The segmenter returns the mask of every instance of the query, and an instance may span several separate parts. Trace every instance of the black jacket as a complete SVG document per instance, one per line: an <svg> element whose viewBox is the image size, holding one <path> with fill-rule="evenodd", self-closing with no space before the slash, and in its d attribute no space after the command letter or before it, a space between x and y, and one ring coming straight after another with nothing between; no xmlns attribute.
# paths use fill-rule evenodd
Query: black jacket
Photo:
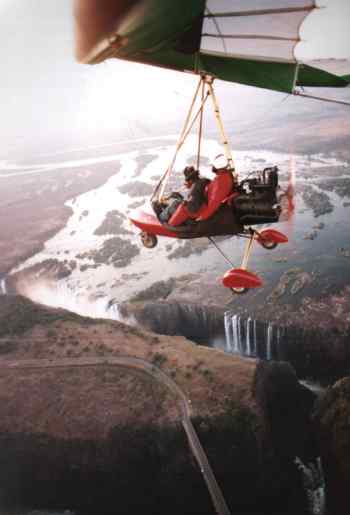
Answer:
<svg viewBox="0 0 350 515"><path fill-rule="evenodd" d="M187 201L184 202L186 206L191 213L197 212L203 204L207 202L207 197L205 191L205 187L211 182L207 179L203 178L198 178L194 183L191 188L188 194Z"/></svg>

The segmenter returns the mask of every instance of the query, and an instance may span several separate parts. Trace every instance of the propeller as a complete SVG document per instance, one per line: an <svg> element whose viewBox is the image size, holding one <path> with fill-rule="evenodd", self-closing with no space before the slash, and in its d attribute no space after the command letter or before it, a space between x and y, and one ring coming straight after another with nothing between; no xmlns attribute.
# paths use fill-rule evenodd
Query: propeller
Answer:
<svg viewBox="0 0 350 515"><path fill-rule="evenodd" d="M286 188L282 190L279 200L282 210L280 218L280 221L284 221L288 222L289 229L292 229L294 223L294 219L296 204L295 196L296 178L296 174L295 159L292 154L289 164L288 176L288 180Z"/></svg>

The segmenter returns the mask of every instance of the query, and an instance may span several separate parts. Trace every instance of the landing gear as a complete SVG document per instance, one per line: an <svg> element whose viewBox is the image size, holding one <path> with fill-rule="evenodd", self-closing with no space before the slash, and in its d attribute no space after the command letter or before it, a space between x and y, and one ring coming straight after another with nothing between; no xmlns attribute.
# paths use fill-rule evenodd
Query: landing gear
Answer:
<svg viewBox="0 0 350 515"><path fill-rule="evenodd" d="M260 277L247 270L248 262L254 241L256 241L266 249L271 250L277 247L278 244L287 242L288 238L278 231L271 229L267 229L263 231L259 232L249 227L241 236L248 238L247 244L244 253L241 268L234 268L226 272L222 280L224 286L230 288L232 293L241 295L245 293L250 289L260 287L263 283ZM228 262L231 262L227 259Z"/></svg>
<svg viewBox="0 0 350 515"><path fill-rule="evenodd" d="M157 246L158 240L156 236L156 235L151 234L144 231L142 231L140 235L142 244L143 244L145 248L151 249Z"/></svg>
<svg viewBox="0 0 350 515"><path fill-rule="evenodd" d="M232 293L241 295L247 292L250 288L254 288L259 287L263 284L261 279L256 275L248 271L247 268L248 261L252 248L253 242L255 238L255 233L252 229L249 232L249 239L246 246L242 263L241 268L234 268L226 272L222 280L224 286L231 289Z"/></svg>
<svg viewBox="0 0 350 515"><path fill-rule="evenodd" d="M260 243L265 249L270 250L275 249L278 245L278 243L273 241L263 240Z"/></svg>
<svg viewBox="0 0 350 515"><path fill-rule="evenodd" d="M231 289L232 293L241 295L246 293L248 292L248 288L242 287L232 287Z"/></svg>
<svg viewBox="0 0 350 515"><path fill-rule="evenodd" d="M256 238L255 238L261 246L268 250L271 250L277 247L279 243L284 243L288 242L288 238L283 234L273 229L267 229L260 232L255 230Z"/></svg>

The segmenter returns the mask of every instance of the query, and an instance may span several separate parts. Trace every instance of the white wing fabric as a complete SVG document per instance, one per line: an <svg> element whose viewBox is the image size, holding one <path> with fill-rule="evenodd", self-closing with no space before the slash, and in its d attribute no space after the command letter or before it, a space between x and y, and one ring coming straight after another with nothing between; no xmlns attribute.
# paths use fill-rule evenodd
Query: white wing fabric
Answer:
<svg viewBox="0 0 350 515"><path fill-rule="evenodd" d="M304 18L316 7L314 0L207 0L201 39L201 51L205 53L225 54L234 57L243 57L258 60L276 60L284 62L296 62L294 51L296 45L300 40L299 30Z"/></svg>

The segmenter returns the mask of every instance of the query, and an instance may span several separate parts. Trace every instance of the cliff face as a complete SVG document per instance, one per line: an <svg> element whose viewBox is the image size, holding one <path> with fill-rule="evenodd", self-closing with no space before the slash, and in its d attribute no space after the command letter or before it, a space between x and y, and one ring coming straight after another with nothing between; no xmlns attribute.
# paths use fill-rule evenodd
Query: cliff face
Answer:
<svg viewBox="0 0 350 515"><path fill-rule="evenodd" d="M312 378L325 384L330 384L347 374L350 366L349 329L349 321L343 315L348 304L343 305L340 311L335 304L340 295L330 297L331 304L322 303L321 321L317 322L317 302L311 303L307 309L313 316L304 316L301 312L291 320L273 323L262 319L258 313L256 319L247 315L238 315L236 310L228 311L218 306L208 306L191 302L171 300L145 300L119 304L119 313L126 320L159 334L180 335L203 345L225 348L229 347L246 356L290 362L295 369L299 378ZM337 317L343 321L338 323Z"/></svg>
<svg viewBox="0 0 350 515"><path fill-rule="evenodd" d="M124 303L119 307L121 314L130 319L135 319L138 325L158 334L171 335L181 335L195 342L207 345L217 339L224 339L224 309L217 307L208 308L199 304L173 301L150 301L130 303Z"/></svg>
<svg viewBox="0 0 350 515"><path fill-rule="evenodd" d="M293 459L296 454L303 460L310 457L305 450L309 436L310 393L299 387L293 370L272 363L256 370L256 361L227 355L220 351L197 346L182 337L158 336L117 322L84 318L62 310L56 310L37 305L21 297L0 296L0 455L1 507L22 506L28 508L73 509L83 514L137 513L210 514L214 512L201 473L190 452L182 425L181 402L166 385L137 369L117 366L113 359L129 356L147 361L159 368L178 385L190 401L192 420L231 512L252 515L276 513L306 515L306 500L301 478ZM291 405L295 406L287 419L291 435L296 434L291 448L290 440L277 437L287 427L282 423ZM30 368L22 367L32 359ZM46 365L38 370L37 364Z"/></svg>
<svg viewBox="0 0 350 515"><path fill-rule="evenodd" d="M327 488L328 508L331 515L344 515L347 511L350 500L350 405L350 377L346 377L336 383L330 388L325 393L317 404L315 412L315 423L319 437L326 482Z"/></svg>

